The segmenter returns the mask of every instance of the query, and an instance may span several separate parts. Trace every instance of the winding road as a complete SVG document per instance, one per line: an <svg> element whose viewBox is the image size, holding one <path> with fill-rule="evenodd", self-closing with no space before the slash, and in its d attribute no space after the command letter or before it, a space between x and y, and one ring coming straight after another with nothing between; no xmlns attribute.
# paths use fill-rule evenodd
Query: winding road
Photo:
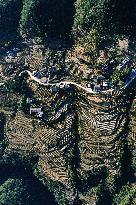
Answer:
<svg viewBox="0 0 136 205"><path fill-rule="evenodd" d="M85 91L86 92L93 94L103 93L105 94L110 92L111 93L117 90L118 89L111 89L99 92L92 91L90 88L87 88L79 84L72 81L61 81L57 83L45 83L43 82L32 74L29 70L24 70L26 71L22 71L19 75L20 77L23 73L27 72L31 79L40 84L46 86L53 86L68 85L73 85ZM132 77L125 85L120 88L121 91L122 89L122 91L126 89L133 81L134 80L136 79L136 75Z"/></svg>

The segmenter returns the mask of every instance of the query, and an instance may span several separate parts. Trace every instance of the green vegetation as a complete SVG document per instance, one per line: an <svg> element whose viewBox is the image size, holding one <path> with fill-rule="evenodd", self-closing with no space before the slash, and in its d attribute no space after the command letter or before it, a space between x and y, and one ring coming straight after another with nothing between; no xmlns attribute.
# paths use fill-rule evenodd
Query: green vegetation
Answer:
<svg viewBox="0 0 136 205"><path fill-rule="evenodd" d="M126 65L126 69L125 67L122 71L117 70L113 73L112 78L113 83L117 84L115 85L123 86L123 85L127 78L131 70L131 68L127 66Z"/></svg>
<svg viewBox="0 0 136 205"><path fill-rule="evenodd" d="M27 79L27 75L24 75L20 76L16 75L13 79L11 79L5 83L5 87L8 92L16 92L18 93L28 95L26 94L31 95L31 91L27 84L26 79Z"/></svg>
<svg viewBox="0 0 136 205"><path fill-rule="evenodd" d="M119 0L120 1L114 0L115 1L107 0L69 0L70 1L64 0L51 0L53 1L45 0L5 0L7 1L0 0L1 26L1 30L8 32L12 30L15 32L19 28L21 35L33 35L59 37L65 38L71 35L71 31L73 30L74 35L80 31L90 32L91 29L96 29L100 36L103 41L110 39L113 39L115 35L130 35L135 37L135 33L134 31L136 27L135 25L136 13L135 0L129 0L129 6L127 1ZM13 11L14 15L11 15Z"/></svg>
<svg viewBox="0 0 136 205"><path fill-rule="evenodd" d="M23 3L23 8L21 14L20 25L20 29L21 33L29 34L33 35L32 31L36 35L47 36L58 37L62 37L66 38L67 35L69 35L72 25L73 7L74 9L73 0L65 1L67 0L61 0L59 1L55 0L51 1L47 0L46 1L42 0L24 0Z"/></svg>
<svg viewBox="0 0 136 205"><path fill-rule="evenodd" d="M45 64L45 68L55 67L61 79L62 73L60 72L65 65L65 59L67 52L67 48L71 47L71 42L73 43L74 55L80 47L81 51L79 55L80 60L85 61L83 70L79 73L80 62L75 66L74 59L67 68L73 70L73 79L76 73L76 80L83 81L83 71L85 67L96 71L98 64L97 62L100 49L105 49L106 46L112 46L120 37L124 37L135 40L136 34L136 5L135 0L130 0L128 5L128 0L39 0L0 0L0 37L7 39L6 47L12 47L12 35L17 37L30 38L38 37L40 45L45 39L54 43L56 39L67 41L69 45L58 45L58 50L64 46L64 51L60 52L46 47L43 52L46 57ZM42 171L40 165L34 171L34 173L52 193L53 192L59 204L68 205L71 197L75 194L77 190L86 196L97 194L97 204L102 205L111 205L111 203L117 205L132 205L136 203L133 200L136 190L133 180L136 169L136 153L135 148L130 150L123 148L120 152L120 158L118 164L116 177L111 177L105 164L106 159L100 169L94 169L80 174L80 154L79 145L80 139L78 127L78 116L74 125L75 130L73 143L74 145L65 155L66 166L69 170L70 182L70 194L60 182L55 182L41 175ZM32 187L29 185L33 185L29 180L19 179L15 177L11 179L9 175L6 180L2 180L3 172L0 176L0 201L1 205L45 205L45 191L40 189L34 190L37 184ZM20 77L16 76L5 83L6 92L21 94L21 96L16 104L19 111L25 111L26 105L26 98L31 96L32 92L27 83L27 76L25 75ZM121 71L117 69L113 72L111 78L116 85L122 86L127 79L130 72L130 67L126 67ZM118 51L116 48L115 52L117 64L121 62L125 55L121 56L117 56ZM14 70L7 68L4 73L9 77L14 74ZM108 60L107 59L99 66L103 67L113 57L109 55ZM42 53L34 51L33 56L42 58ZM127 139L121 143L127 144ZM85 79L90 80L89 74ZM75 198L75 205L79 203ZM3 132L0 137L3 141ZM7 102L11 106L13 102ZM23 163L25 168L27 163ZM56 100L55 106L58 107ZM83 55L86 60L82 59ZM52 205L51 201L48 205ZM32 173L29 176L31 179ZM129 173L125 172L126 169ZM65 72L62 74L65 76ZM40 90L40 86L37 88ZM69 41L66 40L73 39Z"/></svg>
<svg viewBox="0 0 136 205"><path fill-rule="evenodd" d="M127 185L123 186L121 190L118 195L115 196L114 200L114 204L117 205L133 205L136 204L132 202L134 202L133 199L134 197L135 199L136 189L136 185L134 184L132 185Z"/></svg>
<svg viewBox="0 0 136 205"><path fill-rule="evenodd" d="M26 33L28 32L27 28L28 30L28 26L30 30L32 30L33 22L32 16L33 10L33 8L35 5L36 0L24 0L23 3L23 8L21 13L20 24L20 31L23 36L24 31Z"/></svg>
<svg viewBox="0 0 136 205"><path fill-rule="evenodd" d="M40 164L34 171L34 173L47 188L48 186L48 190L52 193L53 193L55 197L57 202L59 203L57 204L64 205L68 205L69 203L66 197L66 191L64 186L59 183L60 182L54 181L52 180L47 177L46 178L42 176L42 170L40 166Z"/></svg>
<svg viewBox="0 0 136 205"><path fill-rule="evenodd" d="M38 181L34 178L25 179L25 178L10 178L0 185L0 201L1 205L45 205L45 201L50 205L50 204L54 205L56 204L53 199L53 197L49 194L48 196L48 192L44 186L37 182Z"/></svg>
<svg viewBox="0 0 136 205"><path fill-rule="evenodd" d="M0 186L0 199L1 205L15 205L19 204L17 205L22 205L24 201L24 204L27 204L27 202L30 197L30 196L27 191L26 189L26 185L24 184L22 180L14 179L16 180L12 179L8 179L4 184Z"/></svg>
<svg viewBox="0 0 136 205"><path fill-rule="evenodd" d="M134 37L135 35L134 29L136 28L135 25L136 14L136 10L135 1L133 0L129 1L129 5L128 6L128 1L118 0L119 1L115 0L114 1L110 0L90 0L92 1L86 0L77 0L76 3L76 12L74 20L74 27L75 31L77 31L82 30L88 32L91 28L96 29L99 34L101 38L101 40L104 43L109 40L114 40L115 36L122 35L130 35Z"/></svg>
<svg viewBox="0 0 136 205"><path fill-rule="evenodd" d="M19 21L21 13L22 7L22 0L0 0L0 45L3 42L7 43L14 40L14 39L18 37L18 33Z"/></svg>

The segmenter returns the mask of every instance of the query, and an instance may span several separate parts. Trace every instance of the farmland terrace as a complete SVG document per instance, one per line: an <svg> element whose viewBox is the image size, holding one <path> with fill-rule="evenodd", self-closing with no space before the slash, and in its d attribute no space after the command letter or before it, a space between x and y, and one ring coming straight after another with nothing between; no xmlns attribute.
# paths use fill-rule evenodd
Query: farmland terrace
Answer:
<svg viewBox="0 0 136 205"><path fill-rule="evenodd" d="M33 105L33 107L42 107L44 114L42 118L31 116L28 109L30 106L25 101L24 110L20 109L21 106L16 103L20 102L20 95L6 92L1 85L0 97L0 118L1 122L0 127L1 133L0 138L1 158L7 162L12 161L17 164L21 162L25 166L29 166L34 170L34 174L55 194L57 201L61 204L59 195L57 189L61 190L64 200L62 204L67 204L79 203L76 201L81 201L85 204L96 204L99 197L99 186L102 190L101 183L102 180L106 185L104 191L106 199L109 204L108 200L112 200L114 193L113 188L121 177L125 175L124 164L124 158L127 154L128 150L128 138L131 138L130 134L131 110L136 91L136 77L133 77L125 86L120 89L113 90L112 92L98 93L90 93L75 84L70 83L69 87L62 87L56 93L51 90L49 85L43 84L38 81L29 74L26 80L32 93L31 96L32 99L38 99ZM135 142L135 137L133 134L132 141ZM33 160L37 156L37 161Z"/></svg>

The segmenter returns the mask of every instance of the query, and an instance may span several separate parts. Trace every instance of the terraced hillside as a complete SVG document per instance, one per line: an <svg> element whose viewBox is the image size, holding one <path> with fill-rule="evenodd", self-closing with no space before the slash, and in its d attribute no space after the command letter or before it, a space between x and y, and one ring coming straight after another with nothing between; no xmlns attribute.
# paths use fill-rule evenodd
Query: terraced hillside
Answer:
<svg viewBox="0 0 136 205"><path fill-rule="evenodd" d="M60 88L58 92L52 92L52 90L41 85L34 81L27 81L29 87L32 91L32 98L38 100L33 104L33 108L37 106L42 107L44 114L42 120L36 116L31 116L28 110L21 111L19 106L16 111L10 110L7 103L5 106L0 105L2 115L6 117L4 133L4 138L1 139L1 158L7 162L11 162L17 165L21 163L24 166L31 167L34 173L43 184L47 185L48 189L53 192L59 204L84 204L88 205L97 204L113 204L114 198L124 184L131 183L131 178L134 173L130 164L126 160L131 160L128 153L130 152L129 141L130 110L135 96L135 92L136 78L133 78L128 85L119 90L104 94L89 94L78 88L71 86L66 89ZM129 172L127 175L126 165L129 164ZM135 137L131 140L131 144L134 144ZM4 92L1 90L1 96L4 96ZM9 95L12 100L12 93ZM17 96L19 102L20 95Z"/></svg>
<svg viewBox="0 0 136 205"><path fill-rule="evenodd" d="M0 0L0 205L51 205L55 204L66 205L136 205L136 113L134 101L136 90L136 51L135 47L136 33L136 5L135 0L120 0L116 1L108 0Z"/></svg>

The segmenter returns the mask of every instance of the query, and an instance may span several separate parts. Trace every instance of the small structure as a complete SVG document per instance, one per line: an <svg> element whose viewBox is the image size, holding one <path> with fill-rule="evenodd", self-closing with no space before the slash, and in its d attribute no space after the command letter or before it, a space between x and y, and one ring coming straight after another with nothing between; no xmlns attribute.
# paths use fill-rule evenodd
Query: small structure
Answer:
<svg viewBox="0 0 136 205"><path fill-rule="evenodd" d="M95 85L94 83L88 83L87 88L89 88L89 90L94 91Z"/></svg>
<svg viewBox="0 0 136 205"><path fill-rule="evenodd" d="M55 85L54 85L50 87L50 92L53 93L57 92L58 91L58 87Z"/></svg>
<svg viewBox="0 0 136 205"><path fill-rule="evenodd" d="M59 84L59 88L62 89L66 88L65 87L65 85L66 84L63 83Z"/></svg>
<svg viewBox="0 0 136 205"><path fill-rule="evenodd" d="M103 76L94 76L91 80L90 84L89 82L87 86L87 87L93 91L97 91L95 92L108 89L112 87L112 83Z"/></svg>
<svg viewBox="0 0 136 205"><path fill-rule="evenodd" d="M24 68L27 69L29 68L29 65L27 59L25 58L24 64Z"/></svg>
<svg viewBox="0 0 136 205"><path fill-rule="evenodd" d="M65 89L69 89L71 86L71 84L65 84Z"/></svg>
<svg viewBox="0 0 136 205"><path fill-rule="evenodd" d="M30 115L35 114L39 117L42 118L44 113L43 114L42 108L30 108Z"/></svg>
<svg viewBox="0 0 136 205"><path fill-rule="evenodd" d="M15 47L15 48L12 49L14 53L15 52L19 52L20 50L20 49Z"/></svg>
<svg viewBox="0 0 136 205"><path fill-rule="evenodd" d="M7 57L10 58L15 58L17 56L16 52L11 50L12 51L8 51L7 53Z"/></svg>
<svg viewBox="0 0 136 205"><path fill-rule="evenodd" d="M109 89L110 87L110 82L108 80L106 81L107 80L103 81L103 85L101 86L103 86L103 90Z"/></svg>
<svg viewBox="0 0 136 205"><path fill-rule="evenodd" d="M103 85L103 83L105 79L105 77L103 76L97 76L96 80L97 78L97 85Z"/></svg>
<svg viewBox="0 0 136 205"><path fill-rule="evenodd" d="M132 68L130 75L130 78L132 78L136 76L136 68Z"/></svg>
<svg viewBox="0 0 136 205"><path fill-rule="evenodd" d="M42 118L44 113L42 112L44 111L42 111L38 113L38 117L41 118Z"/></svg>
<svg viewBox="0 0 136 205"><path fill-rule="evenodd" d="M48 83L48 78L47 77L43 77L39 80L43 83Z"/></svg>
<svg viewBox="0 0 136 205"><path fill-rule="evenodd" d="M39 79L41 79L42 75L40 71L33 71L34 78L35 77Z"/></svg>
<svg viewBox="0 0 136 205"><path fill-rule="evenodd" d="M31 98L27 98L26 101L27 104L34 103L35 100Z"/></svg>
<svg viewBox="0 0 136 205"><path fill-rule="evenodd" d="M121 62L123 63L119 64L120 65L116 68L121 71L127 66L131 66L131 60L127 57Z"/></svg>

